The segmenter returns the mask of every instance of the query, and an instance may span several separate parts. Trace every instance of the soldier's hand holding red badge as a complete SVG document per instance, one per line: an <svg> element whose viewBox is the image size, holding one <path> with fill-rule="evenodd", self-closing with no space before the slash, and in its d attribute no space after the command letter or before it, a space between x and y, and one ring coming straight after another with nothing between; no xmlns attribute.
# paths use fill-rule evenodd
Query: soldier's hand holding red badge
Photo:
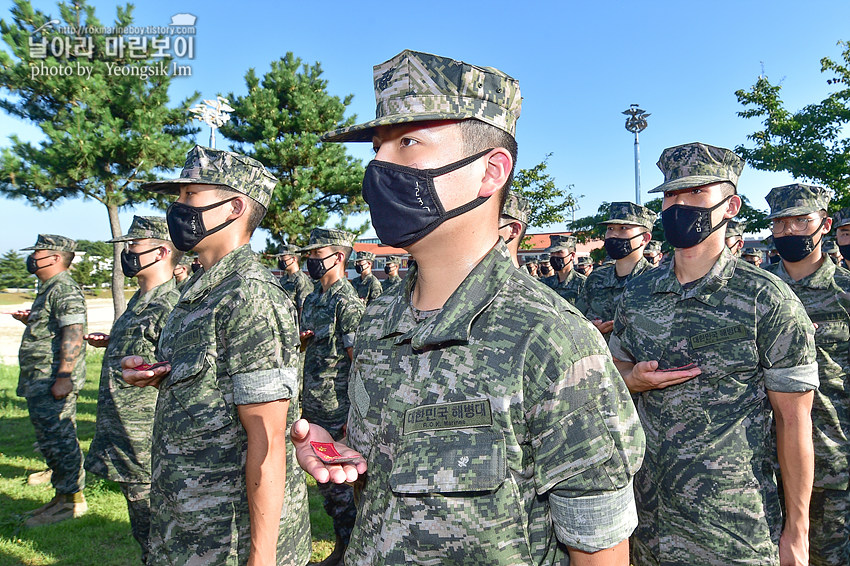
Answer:
<svg viewBox="0 0 850 566"><path fill-rule="evenodd" d="M28 309L24 309L9 313L12 317L21 322L27 324L29 316L31 311Z"/></svg>
<svg viewBox="0 0 850 566"><path fill-rule="evenodd" d="M299 465L319 483L326 483L330 482L338 484L355 482L361 474L365 474L367 467L365 459L357 452L341 442L335 442L326 430L303 419L299 419L292 425L291 436L292 442L296 449L296 455Z"/></svg>
<svg viewBox="0 0 850 566"><path fill-rule="evenodd" d="M142 357L138 356L128 356L121 359L122 377L128 384L140 387L151 386L158 388L161 381L171 370L171 364L166 361L150 363L146 363Z"/></svg>
<svg viewBox="0 0 850 566"><path fill-rule="evenodd" d="M110 337L109 335L101 332L94 332L85 335L84 338L90 346L100 348L104 348L108 346Z"/></svg>

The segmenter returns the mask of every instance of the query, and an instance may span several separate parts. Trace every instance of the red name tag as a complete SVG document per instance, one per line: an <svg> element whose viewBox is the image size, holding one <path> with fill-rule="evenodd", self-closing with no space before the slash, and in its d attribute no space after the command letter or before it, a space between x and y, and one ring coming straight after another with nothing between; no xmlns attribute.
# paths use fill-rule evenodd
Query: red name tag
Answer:
<svg viewBox="0 0 850 566"><path fill-rule="evenodd" d="M139 371L143 371L152 370L156 368L164 366L170 363L167 361L158 362L153 364L142 364L133 368L134 370Z"/></svg>

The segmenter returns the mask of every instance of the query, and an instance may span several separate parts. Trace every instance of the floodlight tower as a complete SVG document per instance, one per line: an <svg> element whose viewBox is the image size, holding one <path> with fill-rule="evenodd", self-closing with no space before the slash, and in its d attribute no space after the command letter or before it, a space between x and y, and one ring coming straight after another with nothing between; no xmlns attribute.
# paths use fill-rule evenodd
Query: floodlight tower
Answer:
<svg viewBox="0 0 850 566"><path fill-rule="evenodd" d="M206 100L189 109L194 115L195 119L205 123L210 127L210 147L215 149L215 130L230 120L230 113L235 110L229 106L229 101L221 96L217 96L216 100Z"/></svg>
<svg viewBox="0 0 850 566"><path fill-rule="evenodd" d="M639 104L631 104L629 109L621 113L628 116L625 123L625 127L629 132L633 132L635 137L634 146L635 170L635 200L636 204L641 204L640 193L640 169L639 146L639 132L643 131L647 126L647 118L650 114L639 108Z"/></svg>

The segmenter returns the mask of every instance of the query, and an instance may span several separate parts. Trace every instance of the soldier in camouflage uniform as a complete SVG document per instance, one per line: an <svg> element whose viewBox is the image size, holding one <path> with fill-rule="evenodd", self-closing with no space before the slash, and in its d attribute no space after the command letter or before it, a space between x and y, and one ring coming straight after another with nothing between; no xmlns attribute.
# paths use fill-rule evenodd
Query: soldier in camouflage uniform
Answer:
<svg viewBox="0 0 850 566"><path fill-rule="evenodd" d="M392 255L386 257L384 271L387 276L388 277L381 282L383 293L387 293L391 287L398 283L402 280L398 273L399 268L401 264L401 260L398 256Z"/></svg>
<svg viewBox="0 0 850 566"><path fill-rule="evenodd" d="M192 276L163 328L155 357L167 365L150 369L133 369L153 359L130 355L121 361L124 381L141 386L159 386L154 422L152 449L150 563L191 565L273 563L302 566L310 557L311 545L305 481L293 458L292 446L286 439L287 426L298 414L299 376L297 323L294 303L249 247L250 236L262 219L277 181L258 161L235 153L196 146L190 151L179 179L146 184L148 190L181 193L166 214L171 240L179 250L195 249L203 267Z"/></svg>
<svg viewBox="0 0 850 566"><path fill-rule="evenodd" d="M737 221L733 219L727 222L725 244L735 256L740 257L741 251L744 246L743 234L746 227L746 223L742 221Z"/></svg>
<svg viewBox="0 0 850 566"><path fill-rule="evenodd" d="M175 282L176 288L180 291L188 280L191 274L191 269L192 259L184 255L175 266L173 270L173 275Z"/></svg>
<svg viewBox="0 0 850 566"><path fill-rule="evenodd" d="M591 257L587 256L583 256L576 259L575 264L575 268L578 273L585 276L585 278L592 273L594 268L593 263Z"/></svg>
<svg viewBox="0 0 850 566"><path fill-rule="evenodd" d="M645 247L643 255L646 260L650 265L650 267L657 267L661 262L663 258L663 254L661 248L661 242L652 240Z"/></svg>
<svg viewBox="0 0 850 566"><path fill-rule="evenodd" d="M631 401L600 337L577 310L515 266L503 242L497 237L502 195L509 185L516 152L513 127L519 114L520 96L517 82L500 71L407 50L375 70L380 120L327 135L330 140L371 139L378 151L363 180L377 234L386 244L407 246L417 261L399 292L381 296L367 307L356 342L351 376L348 442L334 444L343 456L355 459L344 465L325 465L312 452L308 441L331 438L318 428L301 421L292 429L300 461L321 482L361 481L357 523L345 561L346 565L405 564L525 565L530 564L627 564L627 539L635 523L631 477L641 462L642 436ZM403 199L413 198L421 174L407 168L413 163L422 168L458 169L451 178L434 178L427 206L440 215L422 217L410 212L399 219L385 214ZM409 171L377 199L374 191L387 180L380 169ZM417 236L401 234L398 228L414 230Z"/></svg>
<svg viewBox="0 0 850 566"><path fill-rule="evenodd" d="M375 254L368 252L362 251L357 253L355 263L355 269L361 276L351 281L359 297L367 304L382 294L382 286L380 281L372 272L372 268L375 258Z"/></svg>
<svg viewBox="0 0 850 566"><path fill-rule="evenodd" d="M651 267L643 256L643 250L651 239L651 231L657 215L648 208L629 202L613 202L610 206L609 220L599 223L606 226L605 247L609 257L614 260L614 264L595 270L586 280L577 306L608 341L612 329L616 305L627 283Z"/></svg>
<svg viewBox="0 0 850 566"><path fill-rule="evenodd" d="M819 386L815 394L812 409L814 456L814 480L809 517L810 521L809 538L810 564L814 566L845 566L850 564L850 435L850 396L845 385L850 374L850 272L836 265L825 257L820 240L831 229L832 219L826 215L830 197L826 189L815 186L794 184L772 189L766 198L770 206L774 242L782 259L779 263L768 266L767 270L786 282L800 299L815 327Z"/></svg>
<svg viewBox="0 0 850 566"><path fill-rule="evenodd" d="M760 267L762 263L762 252L754 247L744 247L741 253L741 259L756 266L756 267Z"/></svg>
<svg viewBox="0 0 850 566"><path fill-rule="evenodd" d="M563 298L572 304L576 304L581 293L586 277L573 269L576 247L576 240L574 236L556 235L550 235L550 245L545 251L550 254L550 264L553 268L554 274L539 281L551 288Z"/></svg>
<svg viewBox="0 0 850 566"><path fill-rule="evenodd" d="M82 290L68 271L74 256L76 241L62 236L40 233L35 245L24 249L33 251L27 258L27 270L39 279L39 288L31 309L14 313L14 317L26 325L19 352L20 371L17 395L26 398L30 419L34 427L38 446L52 472L51 479L56 494L47 504L31 512L25 524L29 526L46 525L82 515L88 510L83 493L85 481L81 449L76 434L76 400L85 380L85 345L83 339L86 323L86 306Z"/></svg>
<svg viewBox="0 0 850 566"><path fill-rule="evenodd" d="M539 266L537 260L533 260L524 262L524 267L526 267L528 272L530 276L536 279L538 278L538 270Z"/></svg>
<svg viewBox="0 0 850 566"><path fill-rule="evenodd" d="M696 143L665 149L658 163L666 182L649 192L663 192L662 217L666 240L676 249L672 260L631 280L621 297L609 346L626 383L634 395L647 438L646 462L634 481L640 522L633 538L633 565L778 565L781 554L783 564L807 564L808 505L812 479L811 402L818 381L812 325L796 295L778 278L734 257L725 244L725 220L736 215L742 204L735 187L744 163L736 154L726 149ZM778 454L788 511L783 529L774 470ZM775 420L776 439L771 432Z"/></svg>
<svg viewBox="0 0 850 566"><path fill-rule="evenodd" d="M294 300L300 317L304 302L306 298L314 289L314 284L308 275L301 270L299 263L300 251L295 246L285 245L281 245L278 249L278 266L284 273L280 278L280 282L282 286Z"/></svg>
<svg viewBox="0 0 850 566"><path fill-rule="evenodd" d="M124 242L126 247L122 254L122 268L126 277L137 277L139 289L130 300L124 313L114 322L110 334L92 333L85 336L89 346L105 348L99 387L95 436L85 460L85 470L118 483L127 502L132 534L141 546L143 564L147 562L150 525L150 453L157 392L155 388L140 388L129 386L121 376L120 360L126 356L136 354L148 359L155 359L155 351L164 324L180 296L173 273L182 255L170 241L165 217L135 217L127 234L107 242Z"/></svg>
<svg viewBox="0 0 850 566"><path fill-rule="evenodd" d="M550 255L547 253L543 253L539 255L538 264L538 278L542 279L546 277L553 275L553 270L550 264Z"/></svg>
<svg viewBox="0 0 850 566"><path fill-rule="evenodd" d="M836 232L835 239L839 249L839 253L842 259L838 265L848 269L848 261L850 261L850 208L844 208L837 212L833 218L833 226Z"/></svg>
<svg viewBox="0 0 850 566"><path fill-rule="evenodd" d="M514 266L519 267L518 250L527 230L529 215L529 204L526 198L513 192L514 191L508 190L500 217L499 234L505 242L507 249L511 255Z"/></svg>
<svg viewBox="0 0 850 566"><path fill-rule="evenodd" d="M838 265L842 265L842 257L836 241L830 237L824 237L823 242L822 250L825 255L829 257L834 264Z"/></svg>
<svg viewBox="0 0 850 566"><path fill-rule="evenodd" d="M304 370L303 418L328 430L335 439L342 439L349 409L348 381L356 330L364 309L364 303L345 276L345 267L353 246L354 234L340 230L316 228L311 231L309 244L301 250L310 254L307 263L309 274L318 284L314 292L307 297L302 314L302 342L305 353ZM318 484L324 499L324 508L333 521L336 538L334 552L320 564L327 566L339 563L349 542L356 515L352 488L346 485ZM331 259L336 262L329 266Z"/></svg>

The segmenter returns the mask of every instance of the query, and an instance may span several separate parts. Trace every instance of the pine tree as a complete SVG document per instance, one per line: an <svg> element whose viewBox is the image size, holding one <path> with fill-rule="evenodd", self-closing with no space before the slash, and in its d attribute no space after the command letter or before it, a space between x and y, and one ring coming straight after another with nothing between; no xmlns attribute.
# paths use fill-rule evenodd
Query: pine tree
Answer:
<svg viewBox="0 0 850 566"><path fill-rule="evenodd" d="M25 259L14 250L10 250L0 257L0 289L13 288L32 288L35 284L35 276L31 275L27 272Z"/></svg>
<svg viewBox="0 0 850 566"><path fill-rule="evenodd" d="M106 47L107 35L87 33L103 26L92 8L83 0L76 0L73 5L59 4L60 27L50 24L53 17L33 8L28 0L15 0L11 22L0 20L0 32L9 49L0 51L0 88L12 94L0 100L0 107L15 117L32 122L41 129L44 138L37 144L24 142L15 135L10 136L11 146L0 153L0 193L8 197L25 199L38 208L48 208L67 198L93 199L105 205L113 238L122 234L117 210L149 201L163 203L162 197L139 189L140 183L158 178L157 170L170 169L182 163L192 145L186 137L195 132L188 109L198 94L180 102L173 108L168 108L171 76L155 75L143 79L140 73L114 73L116 67L141 68L170 60L154 58L150 44L141 58L109 56ZM123 273L113 268L112 282L115 317L124 311L126 303L123 293ZM31 43L40 44L43 39L49 46L92 45L91 54L50 47L43 58L34 55ZM123 28L132 24L132 5L117 7L114 27ZM120 266L120 245L115 245L112 252L115 266ZM52 69L56 72L73 68L72 74L55 75L37 70Z"/></svg>

